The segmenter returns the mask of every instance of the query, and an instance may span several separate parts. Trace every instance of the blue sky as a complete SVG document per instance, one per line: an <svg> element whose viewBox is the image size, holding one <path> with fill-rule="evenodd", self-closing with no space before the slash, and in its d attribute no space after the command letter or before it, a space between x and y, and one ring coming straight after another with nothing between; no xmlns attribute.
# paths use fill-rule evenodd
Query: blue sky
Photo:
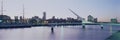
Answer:
<svg viewBox="0 0 120 40"><path fill-rule="evenodd" d="M32 17L33 16L37 16L41 17L43 16L43 12L46 11L47 15L47 18L51 18L53 16L57 16L55 17L62 18L71 17L76 18L76 16L71 13L68 9L69 8L73 10L75 12L80 16L84 18L85 18L89 15L91 15L98 18L100 22L101 21L111 21L108 19L113 18L118 17L116 18L120 19L120 0L4 0L4 14L7 15L12 16L10 17L14 18L14 16L22 16L22 6L24 2L25 10L25 17L28 18ZM1 2L0 4L1 6Z"/></svg>

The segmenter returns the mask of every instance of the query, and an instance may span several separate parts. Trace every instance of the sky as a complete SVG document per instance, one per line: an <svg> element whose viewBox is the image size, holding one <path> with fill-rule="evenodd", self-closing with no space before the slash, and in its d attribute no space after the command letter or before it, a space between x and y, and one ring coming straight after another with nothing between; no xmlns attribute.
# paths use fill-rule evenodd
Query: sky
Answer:
<svg viewBox="0 0 120 40"><path fill-rule="evenodd" d="M120 20L120 15L119 17L120 13L120 0L2 0L4 1L3 5L4 3L3 8L4 6L4 15L8 15L12 18L14 18L14 16L22 16L23 6L24 3L25 13L25 18L30 18L34 16L39 16L41 19L43 15L43 12L46 12L47 14L47 19L50 18L52 18L52 16L56 16L56 18L64 18L71 17L76 18L76 17L73 13L68 10L69 9L71 9L72 10L80 16L84 18L87 18L88 15L92 15L93 17L98 18L99 21L110 21L111 18L118 18L116 19ZM1 2L0 4L1 6Z"/></svg>

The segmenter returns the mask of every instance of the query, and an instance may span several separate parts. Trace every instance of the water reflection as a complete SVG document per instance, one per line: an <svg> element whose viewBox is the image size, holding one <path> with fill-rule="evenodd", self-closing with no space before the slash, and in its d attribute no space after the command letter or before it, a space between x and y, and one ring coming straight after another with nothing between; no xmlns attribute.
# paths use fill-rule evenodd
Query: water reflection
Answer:
<svg viewBox="0 0 120 40"><path fill-rule="evenodd" d="M112 25L110 25L110 35L112 35Z"/></svg>
<svg viewBox="0 0 120 40"><path fill-rule="evenodd" d="M61 32L60 37L61 35L60 39L63 40L64 40L64 30L62 25L61 28Z"/></svg>

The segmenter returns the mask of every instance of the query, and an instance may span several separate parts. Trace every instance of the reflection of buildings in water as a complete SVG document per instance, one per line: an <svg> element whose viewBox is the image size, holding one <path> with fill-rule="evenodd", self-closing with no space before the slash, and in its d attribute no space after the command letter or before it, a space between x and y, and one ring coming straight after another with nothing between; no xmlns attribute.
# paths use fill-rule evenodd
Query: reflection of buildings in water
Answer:
<svg viewBox="0 0 120 40"><path fill-rule="evenodd" d="M110 25L110 35L112 35L112 25Z"/></svg>
<svg viewBox="0 0 120 40"><path fill-rule="evenodd" d="M60 39L63 40L64 40L64 29L62 25L61 28L61 33L60 37L61 35Z"/></svg>

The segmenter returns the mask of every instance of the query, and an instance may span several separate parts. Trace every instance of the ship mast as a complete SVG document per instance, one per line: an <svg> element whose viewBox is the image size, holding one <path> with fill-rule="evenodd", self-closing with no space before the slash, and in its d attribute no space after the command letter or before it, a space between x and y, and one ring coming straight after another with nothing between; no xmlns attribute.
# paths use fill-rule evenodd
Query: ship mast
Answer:
<svg viewBox="0 0 120 40"><path fill-rule="evenodd" d="M22 8L23 6L22 10L23 14L22 12L23 16L23 23L25 23L25 14L24 3L23 5Z"/></svg>
<svg viewBox="0 0 120 40"><path fill-rule="evenodd" d="M25 13L24 4L23 5L23 20L25 17L24 18Z"/></svg>
<svg viewBox="0 0 120 40"><path fill-rule="evenodd" d="M3 0L1 2L1 15L3 15Z"/></svg>

